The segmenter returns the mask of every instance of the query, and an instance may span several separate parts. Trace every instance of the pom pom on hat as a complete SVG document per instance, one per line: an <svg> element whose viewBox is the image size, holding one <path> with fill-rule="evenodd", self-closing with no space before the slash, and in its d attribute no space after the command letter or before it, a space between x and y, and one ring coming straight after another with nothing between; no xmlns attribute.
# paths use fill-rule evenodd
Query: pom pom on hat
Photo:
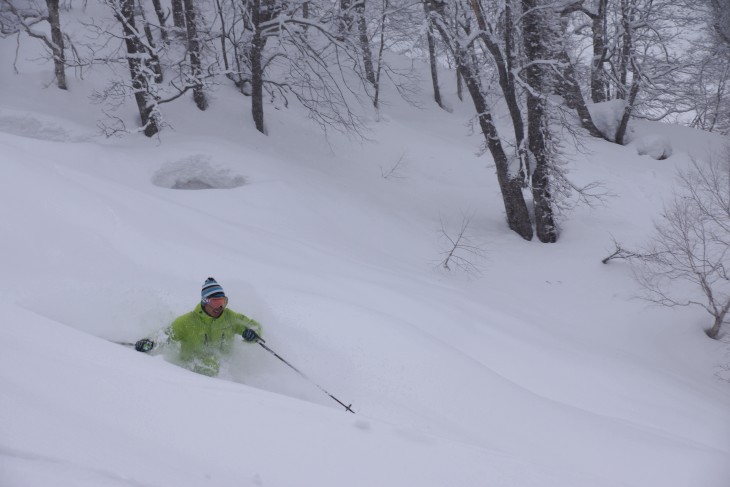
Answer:
<svg viewBox="0 0 730 487"><path fill-rule="evenodd" d="M201 293L201 301L211 297L221 297L225 296L223 289L217 282L213 277L209 277L203 285Z"/></svg>

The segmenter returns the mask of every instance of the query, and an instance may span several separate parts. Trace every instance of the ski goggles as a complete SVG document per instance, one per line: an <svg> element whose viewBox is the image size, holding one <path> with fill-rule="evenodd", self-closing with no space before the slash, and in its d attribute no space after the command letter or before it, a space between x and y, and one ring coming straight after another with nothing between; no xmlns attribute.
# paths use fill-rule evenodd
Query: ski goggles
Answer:
<svg viewBox="0 0 730 487"><path fill-rule="evenodd" d="M206 298L205 303L213 308L215 308L226 307L228 303L228 298L225 296L221 297L214 297Z"/></svg>

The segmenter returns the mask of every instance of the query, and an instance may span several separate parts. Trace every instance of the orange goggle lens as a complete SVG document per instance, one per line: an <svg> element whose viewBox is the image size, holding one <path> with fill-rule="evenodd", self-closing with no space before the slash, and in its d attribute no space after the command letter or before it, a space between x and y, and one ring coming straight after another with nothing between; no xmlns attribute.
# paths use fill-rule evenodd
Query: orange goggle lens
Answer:
<svg viewBox="0 0 730 487"><path fill-rule="evenodd" d="M215 308L223 307L227 306L228 301L228 297L213 297L211 298L207 298L207 304Z"/></svg>

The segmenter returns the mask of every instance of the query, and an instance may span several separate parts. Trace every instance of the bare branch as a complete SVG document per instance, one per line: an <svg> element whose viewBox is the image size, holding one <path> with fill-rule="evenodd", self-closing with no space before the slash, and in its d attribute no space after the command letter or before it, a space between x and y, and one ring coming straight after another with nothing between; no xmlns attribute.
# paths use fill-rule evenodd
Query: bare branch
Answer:
<svg viewBox="0 0 730 487"><path fill-rule="evenodd" d="M485 251L483 247L472 242L472 238L469 234L469 228L471 221L471 216L464 216L460 226L455 234L450 233L446 228L446 224L442 219L440 232L443 240L447 242L446 249L441 254L443 258L437 266L443 269L449 271L457 269L471 275L477 275L481 274L481 268L480 261L485 257Z"/></svg>

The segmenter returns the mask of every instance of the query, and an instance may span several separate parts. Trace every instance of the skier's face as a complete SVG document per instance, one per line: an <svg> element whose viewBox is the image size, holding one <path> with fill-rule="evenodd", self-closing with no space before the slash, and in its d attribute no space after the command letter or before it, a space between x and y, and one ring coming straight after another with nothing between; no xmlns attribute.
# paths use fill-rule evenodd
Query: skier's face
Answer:
<svg viewBox="0 0 730 487"><path fill-rule="evenodd" d="M204 309L206 313L215 318L218 318L223 312L228 302L228 297L215 297L213 298L209 298L205 301L204 305Z"/></svg>

